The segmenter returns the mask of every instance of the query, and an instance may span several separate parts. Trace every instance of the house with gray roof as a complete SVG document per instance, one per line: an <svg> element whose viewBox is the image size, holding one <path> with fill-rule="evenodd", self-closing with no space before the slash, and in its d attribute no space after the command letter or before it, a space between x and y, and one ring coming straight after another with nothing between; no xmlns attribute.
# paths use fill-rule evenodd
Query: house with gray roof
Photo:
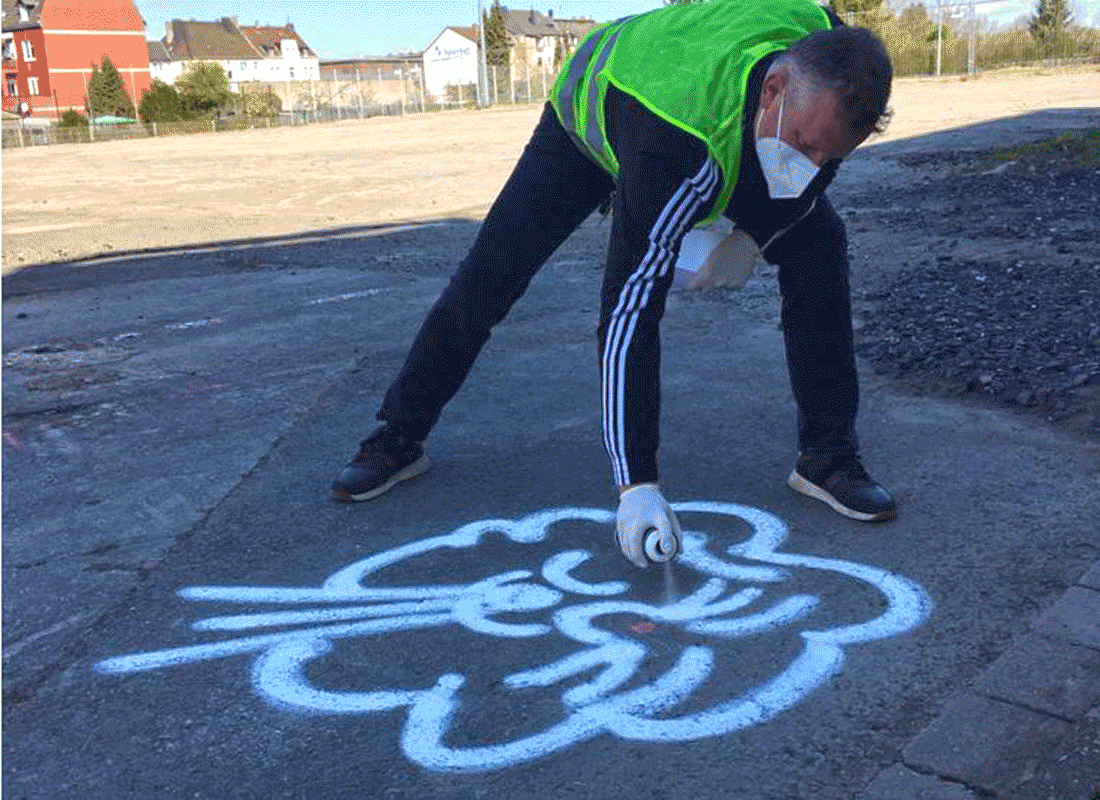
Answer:
<svg viewBox="0 0 1100 800"><path fill-rule="evenodd" d="M564 58L572 53L580 39L596 26L595 21L587 18L567 19L554 18L552 9L546 15L533 9L527 10L502 8L505 30L509 40L513 68L538 70L542 68L555 69Z"/></svg>
<svg viewBox="0 0 1100 800"><path fill-rule="evenodd" d="M225 17L213 22L175 19L167 23L165 35L159 42L148 42L151 74L155 77L171 85L192 62L216 62L226 70L233 91L238 91L239 84L253 81L273 83L319 79L320 73L318 57L291 24L280 26L241 26L236 17Z"/></svg>

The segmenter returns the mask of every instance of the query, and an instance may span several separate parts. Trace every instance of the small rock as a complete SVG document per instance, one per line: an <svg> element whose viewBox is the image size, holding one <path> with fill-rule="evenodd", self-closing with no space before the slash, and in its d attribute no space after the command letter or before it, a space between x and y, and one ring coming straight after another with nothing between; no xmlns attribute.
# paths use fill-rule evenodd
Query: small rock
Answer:
<svg viewBox="0 0 1100 800"><path fill-rule="evenodd" d="M1017 163L1014 159L1003 163L985 172L981 173L984 176L1001 174Z"/></svg>

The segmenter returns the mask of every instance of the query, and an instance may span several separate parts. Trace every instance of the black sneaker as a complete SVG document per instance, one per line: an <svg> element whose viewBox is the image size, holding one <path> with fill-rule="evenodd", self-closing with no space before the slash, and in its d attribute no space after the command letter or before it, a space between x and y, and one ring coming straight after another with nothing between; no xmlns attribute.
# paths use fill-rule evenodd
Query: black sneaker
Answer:
<svg viewBox="0 0 1100 800"><path fill-rule="evenodd" d="M333 499L344 502L365 501L382 494L398 483L421 474L429 468L430 462L425 455L421 443L410 441L398 429L384 424L362 442L359 454L353 461L343 468L332 485Z"/></svg>
<svg viewBox="0 0 1100 800"><path fill-rule="evenodd" d="M788 478L788 485L796 491L826 503L840 514L861 521L879 521L893 519L896 515L896 503L887 490L872 479L856 455L837 456L802 456Z"/></svg>

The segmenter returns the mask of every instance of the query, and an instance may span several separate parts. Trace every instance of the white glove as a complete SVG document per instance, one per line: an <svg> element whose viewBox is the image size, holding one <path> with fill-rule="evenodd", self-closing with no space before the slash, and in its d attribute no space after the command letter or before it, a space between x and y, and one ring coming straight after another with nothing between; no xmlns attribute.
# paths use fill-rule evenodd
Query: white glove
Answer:
<svg viewBox="0 0 1100 800"><path fill-rule="evenodd" d="M665 554L676 554L680 548L681 527L675 514L656 484L642 484L626 490L621 495L616 521L616 538L623 555L632 563L642 568L648 567L645 549L645 540L648 533L654 529L658 533L660 550Z"/></svg>
<svg viewBox="0 0 1100 800"><path fill-rule="evenodd" d="M712 249L697 270L688 280L686 288L689 291L706 290L718 287L734 289L741 289L752 275L759 251L755 242L743 230L735 229Z"/></svg>

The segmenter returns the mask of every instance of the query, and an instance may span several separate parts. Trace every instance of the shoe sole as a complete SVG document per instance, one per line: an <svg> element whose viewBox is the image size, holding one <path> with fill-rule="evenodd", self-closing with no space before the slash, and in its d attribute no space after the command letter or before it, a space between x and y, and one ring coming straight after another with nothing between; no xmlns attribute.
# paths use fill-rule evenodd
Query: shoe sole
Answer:
<svg viewBox="0 0 1100 800"><path fill-rule="evenodd" d="M847 507L823 489L803 478L794 469L787 480L788 485L797 492L825 503L838 513L855 520L867 522L885 521L896 517L896 510L890 510L877 513L861 512Z"/></svg>
<svg viewBox="0 0 1100 800"><path fill-rule="evenodd" d="M399 483L417 476L423 473L430 467L431 463L427 456L421 456L419 459L396 473L385 483L373 489L361 494L351 494L335 484L332 488L333 498L341 502L359 502L372 499L384 493Z"/></svg>

